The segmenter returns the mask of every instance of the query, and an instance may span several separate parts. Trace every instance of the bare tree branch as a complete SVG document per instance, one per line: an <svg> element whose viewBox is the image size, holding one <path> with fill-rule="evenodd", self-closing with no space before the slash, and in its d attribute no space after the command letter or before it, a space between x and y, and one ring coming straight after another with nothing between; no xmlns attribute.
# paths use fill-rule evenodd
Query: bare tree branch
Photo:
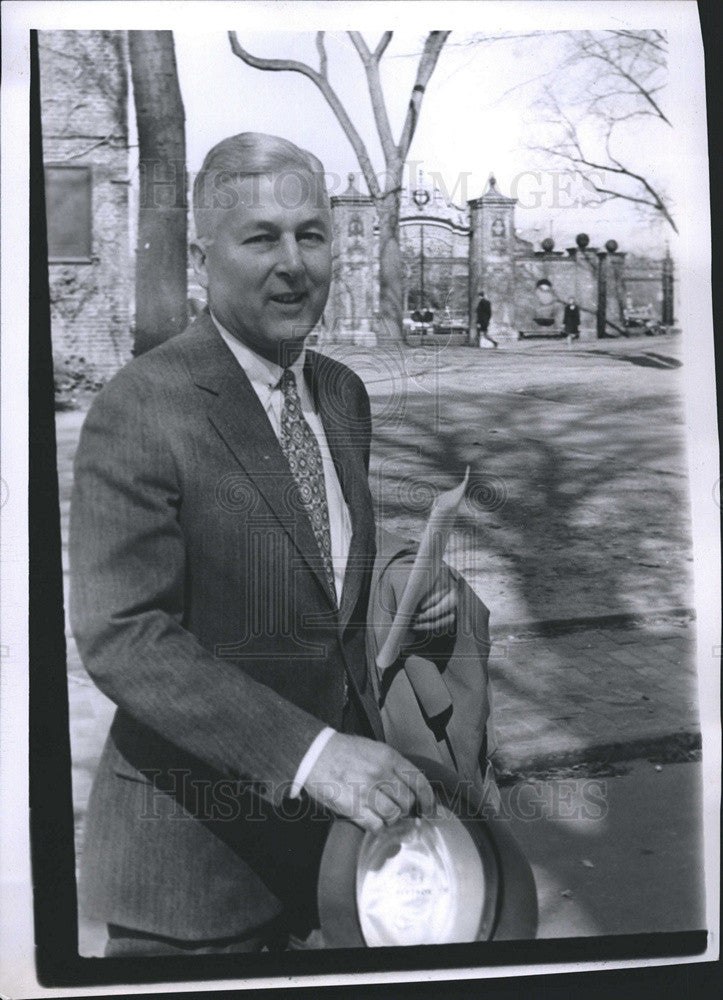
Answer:
<svg viewBox="0 0 723 1000"><path fill-rule="evenodd" d="M382 36L375 50L374 55L375 60L379 62L392 39L393 35L393 31L385 31Z"/></svg>
<svg viewBox="0 0 723 1000"><path fill-rule="evenodd" d="M393 36L393 31L384 32L373 53L369 49L361 33L349 31L347 32L365 65L367 62L372 60L378 63L381 59Z"/></svg>
<svg viewBox="0 0 723 1000"><path fill-rule="evenodd" d="M357 31L348 31L347 33L358 53L362 61L365 66L369 63L372 57L371 53L361 33Z"/></svg>
<svg viewBox="0 0 723 1000"><path fill-rule="evenodd" d="M658 120L672 127L656 96L663 89L666 66L666 38L661 32L639 31L570 32L570 52L557 69L556 75L544 89L540 105L551 113L547 124L558 126L559 134L548 143L530 147L569 163L574 172L585 178L584 167L602 174L594 182L588 175L586 179L599 194L648 207L662 217L677 233L677 228L665 199L645 170L630 164L630 152L622 159L614 150L618 127L634 119ZM590 149L599 141L606 152L596 155ZM580 72L586 65L590 67L591 74ZM621 186L615 187L614 177L620 178ZM565 94L564 103L555 90Z"/></svg>
<svg viewBox="0 0 723 1000"><path fill-rule="evenodd" d="M328 79L327 67L328 63L324 40L325 31L319 31L316 35L316 46L319 53L320 65L320 73L323 78Z"/></svg>
<svg viewBox="0 0 723 1000"><path fill-rule="evenodd" d="M89 146L61 158L56 162L67 162L71 160L81 158L87 155L94 150L105 144L110 144L115 141L121 142L125 147L125 137L121 135L115 135L110 131L106 136Z"/></svg>
<svg viewBox="0 0 723 1000"><path fill-rule="evenodd" d="M451 32L447 31L433 31L427 36L418 67L416 79L413 88L403 129L397 149L402 162L406 159L418 122L419 112L427 84L435 68L442 48Z"/></svg>
<svg viewBox="0 0 723 1000"><path fill-rule="evenodd" d="M660 213L668 222L677 234L677 226L661 196L644 176L621 165L613 166L590 159L581 154L577 156L558 148L554 155L575 165L577 173L598 192L607 193L610 197L648 206ZM650 195L650 199L641 198L629 193L605 187L595 182L590 175L582 172L579 167L584 167L628 178L640 184ZM551 151L546 147L530 147L546 153Z"/></svg>
<svg viewBox="0 0 723 1000"><path fill-rule="evenodd" d="M598 41L596 51L588 50L589 57L599 60L610 66L616 74L627 80L638 94L651 105L655 114L672 128L672 124L652 96L652 92L648 89L637 79L623 67L620 60L614 60Z"/></svg>
<svg viewBox="0 0 723 1000"><path fill-rule="evenodd" d="M665 35L659 31L651 30L645 34L627 30L614 30L610 29L609 34L618 36L625 39L630 39L647 44L652 48L665 54L667 50ZM657 41L652 40L656 37Z"/></svg>
<svg viewBox="0 0 723 1000"><path fill-rule="evenodd" d="M258 69L272 72L283 71L297 72L309 78L321 92L337 118L354 150L370 191L373 197L381 197L381 191L367 148L335 91L331 86L326 76L301 61L286 59L268 59L255 56L245 50L240 44L235 31L228 31L232 52L246 64ZM317 49L321 43L323 50L323 41L317 37Z"/></svg>
<svg viewBox="0 0 723 1000"><path fill-rule="evenodd" d="M375 55L371 54L361 33L349 30L348 34L359 55L365 70L372 108L379 137L388 168L394 160L396 155L396 149L386 108L379 72L378 60Z"/></svg>

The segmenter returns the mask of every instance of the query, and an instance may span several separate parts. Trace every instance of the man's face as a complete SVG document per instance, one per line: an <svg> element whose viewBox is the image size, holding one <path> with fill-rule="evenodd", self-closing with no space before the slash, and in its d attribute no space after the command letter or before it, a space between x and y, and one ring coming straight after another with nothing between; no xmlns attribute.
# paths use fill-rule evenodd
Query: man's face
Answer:
<svg viewBox="0 0 723 1000"><path fill-rule="evenodd" d="M231 333L258 353L275 361L281 360L280 345L286 345L292 358L301 348L304 339L318 321L326 303L331 279L331 219L329 207L319 196L317 183L311 175L291 173L241 178L224 188L232 207L215 210L212 234L192 247L194 266L201 283L207 290L210 309L221 324Z"/></svg>

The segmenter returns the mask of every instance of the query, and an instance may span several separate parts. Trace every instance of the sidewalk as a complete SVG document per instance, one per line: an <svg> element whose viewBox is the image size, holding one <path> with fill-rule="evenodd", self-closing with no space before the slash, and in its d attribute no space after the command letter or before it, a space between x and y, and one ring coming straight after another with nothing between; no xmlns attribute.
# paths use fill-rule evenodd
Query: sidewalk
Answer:
<svg viewBox="0 0 723 1000"><path fill-rule="evenodd" d="M501 777L547 770L559 766L587 763L602 764L612 761L646 756L686 760L685 752L699 745L694 624L682 618L671 618L628 628L586 628L555 636L493 636L490 669L492 704L490 737L497 749L493 759Z"/></svg>
<svg viewBox="0 0 723 1000"><path fill-rule="evenodd" d="M648 756L669 760L682 760L698 745L699 733L696 686L694 625L680 618L633 628L588 629L554 637L493 637L490 668L492 706L489 732L495 767L502 781L571 765L596 765ZM114 706L93 686L80 664L73 642L69 640L68 656L75 818L83 814L91 782Z"/></svg>

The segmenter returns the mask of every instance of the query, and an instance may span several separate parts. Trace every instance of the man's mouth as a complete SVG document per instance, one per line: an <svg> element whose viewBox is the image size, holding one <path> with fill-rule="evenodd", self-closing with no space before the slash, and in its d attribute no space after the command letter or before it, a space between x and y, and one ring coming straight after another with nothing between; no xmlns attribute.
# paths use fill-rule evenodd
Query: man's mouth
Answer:
<svg viewBox="0 0 723 1000"><path fill-rule="evenodd" d="M306 297L306 293L301 291L299 292L290 292L277 294L270 297L272 302L285 305L296 305L301 303Z"/></svg>

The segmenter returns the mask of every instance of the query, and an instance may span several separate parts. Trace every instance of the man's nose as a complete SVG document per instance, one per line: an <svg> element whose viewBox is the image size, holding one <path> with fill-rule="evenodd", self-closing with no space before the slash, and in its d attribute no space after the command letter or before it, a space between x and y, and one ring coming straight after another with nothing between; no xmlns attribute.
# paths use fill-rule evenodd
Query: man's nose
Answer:
<svg viewBox="0 0 723 1000"><path fill-rule="evenodd" d="M281 273L293 277L298 277L304 272L304 265L297 241L294 235L288 234L281 238L279 250L279 258L277 264L277 270Z"/></svg>

